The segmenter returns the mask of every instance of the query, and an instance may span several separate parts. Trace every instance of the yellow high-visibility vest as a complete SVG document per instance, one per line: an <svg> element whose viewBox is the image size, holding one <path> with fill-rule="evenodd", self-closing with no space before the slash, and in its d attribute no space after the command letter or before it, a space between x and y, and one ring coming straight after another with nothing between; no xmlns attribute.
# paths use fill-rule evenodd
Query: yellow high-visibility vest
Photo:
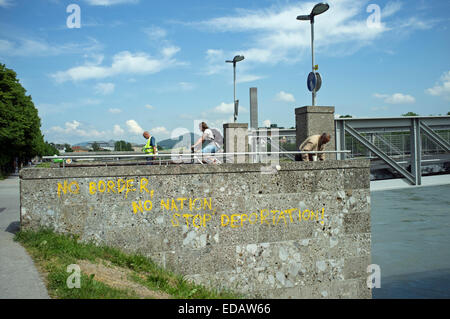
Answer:
<svg viewBox="0 0 450 319"><path fill-rule="evenodd" d="M151 135L147 140L147 142L145 146L143 147L142 151L146 153L147 154L156 154L158 153L157 148L156 142L154 147L150 145L151 139Z"/></svg>

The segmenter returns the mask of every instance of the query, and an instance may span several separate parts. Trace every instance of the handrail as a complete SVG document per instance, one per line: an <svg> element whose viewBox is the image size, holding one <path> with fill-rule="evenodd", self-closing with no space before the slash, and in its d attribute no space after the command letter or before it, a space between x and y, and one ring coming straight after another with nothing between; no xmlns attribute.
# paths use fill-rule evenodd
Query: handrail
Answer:
<svg viewBox="0 0 450 319"><path fill-rule="evenodd" d="M90 155L92 156L85 155L75 156L77 155L51 156L43 156L42 159L70 159L74 158L78 159L87 158L125 158L148 157L152 157L183 156L190 157L194 155L214 156L215 155L248 155L271 154L305 154L328 153L350 153L350 150L343 150L339 151L296 151L274 152L238 152L220 153L222 152L214 153L177 153L155 154L144 154L140 153L135 155L128 154L120 155Z"/></svg>

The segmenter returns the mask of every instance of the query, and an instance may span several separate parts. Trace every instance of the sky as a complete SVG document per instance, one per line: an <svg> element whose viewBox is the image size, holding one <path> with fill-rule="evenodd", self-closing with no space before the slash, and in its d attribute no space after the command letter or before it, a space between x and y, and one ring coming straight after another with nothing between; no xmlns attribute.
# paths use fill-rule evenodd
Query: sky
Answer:
<svg viewBox="0 0 450 319"><path fill-rule="evenodd" d="M237 81L236 98L240 100L238 122L249 123L249 87L257 87L259 127L275 124L285 127L295 126L295 108L311 104L311 94L308 90L306 80L311 68L311 28L309 22L295 20L298 15L308 14L317 2L278 0L165 0L0 0L0 62L16 72L21 83L32 98L41 119L41 129L48 142L73 144L85 141L115 139L143 143L142 131L147 129L159 140L177 136L187 131L198 133L198 121L205 121L212 127L222 128L223 123L233 122L233 65L224 61L243 54L245 59L237 64ZM447 114L450 110L450 1L435 0L384 1L329 0L330 9L315 18L315 60L322 78L322 86L317 95L316 106L334 106L336 116L349 114L355 117L393 117L411 111L423 115Z"/></svg>

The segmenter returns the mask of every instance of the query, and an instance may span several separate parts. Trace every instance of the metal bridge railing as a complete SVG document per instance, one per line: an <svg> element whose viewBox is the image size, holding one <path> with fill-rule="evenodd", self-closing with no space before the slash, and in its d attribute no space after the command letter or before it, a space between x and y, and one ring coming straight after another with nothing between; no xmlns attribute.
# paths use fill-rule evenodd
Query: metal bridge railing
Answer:
<svg viewBox="0 0 450 319"><path fill-rule="evenodd" d="M336 137L336 149L350 149L352 158L359 157L379 158L400 174L414 185L421 185L422 164L424 155L437 154L450 154L450 116L440 116L422 117L411 117L351 119L335 119ZM400 165L407 156L410 164L410 169ZM403 158L402 162L398 162L398 157ZM340 158L346 154L337 154Z"/></svg>
<svg viewBox="0 0 450 319"><path fill-rule="evenodd" d="M248 155L259 155L261 159L265 159L268 163L272 160L276 160L276 156L290 154L309 154L330 153L335 154L350 153L350 150L340 150L338 151L280 151L258 152L232 152L226 153L222 152L214 153L186 153L181 153L149 154L143 154L105 155L78 155L48 156L41 157L45 160L62 160L62 166L64 167L74 161L88 161L102 162L106 167L110 163L116 163L124 160L137 159L142 159L141 164L150 163L160 165L191 163L203 163L203 160L210 158L219 160L219 163L233 163L236 156L248 156L248 161L250 161L252 157ZM154 158L148 161L147 158ZM266 157L262 157L262 155L266 155Z"/></svg>

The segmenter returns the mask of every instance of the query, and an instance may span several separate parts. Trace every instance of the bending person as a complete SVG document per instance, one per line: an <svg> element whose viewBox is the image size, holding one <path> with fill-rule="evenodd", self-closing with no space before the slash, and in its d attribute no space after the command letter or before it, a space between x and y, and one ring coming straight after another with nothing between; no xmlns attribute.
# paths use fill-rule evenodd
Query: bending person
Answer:
<svg viewBox="0 0 450 319"><path fill-rule="evenodd" d="M323 151L325 146L331 139L331 138L330 134L324 133L321 135L314 135L310 136L299 146L299 150L302 151ZM305 161L313 161L313 155L315 154L301 154L302 160ZM319 152L318 157L320 161L324 161L325 159L325 155L324 153L320 153Z"/></svg>

